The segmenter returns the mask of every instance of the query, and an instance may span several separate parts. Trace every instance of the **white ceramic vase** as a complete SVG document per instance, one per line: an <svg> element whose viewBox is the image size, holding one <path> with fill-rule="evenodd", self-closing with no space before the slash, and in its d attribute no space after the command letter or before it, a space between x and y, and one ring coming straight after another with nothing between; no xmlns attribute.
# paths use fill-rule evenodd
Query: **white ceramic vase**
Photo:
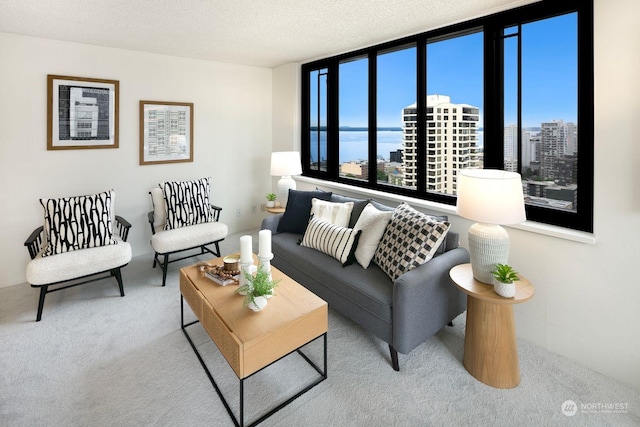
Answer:
<svg viewBox="0 0 640 427"><path fill-rule="evenodd" d="M254 297L254 301L247 304L247 307L256 312L261 311L267 304L268 300L264 296L260 296L258 297Z"/></svg>
<svg viewBox="0 0 640 427"><path fill-rule="evenodd" d="M514 282L508 283L504 283L499 281L494 278L493 280L494 288L495 292L499 295L506 298L514 298L516 291Z"/></svg>
<svg viewBox="0 0 640 427"><path fill-rule="evenodd" d="M271 208L275 207L275 201L267 201L266 206L266 207Z"/></svg>

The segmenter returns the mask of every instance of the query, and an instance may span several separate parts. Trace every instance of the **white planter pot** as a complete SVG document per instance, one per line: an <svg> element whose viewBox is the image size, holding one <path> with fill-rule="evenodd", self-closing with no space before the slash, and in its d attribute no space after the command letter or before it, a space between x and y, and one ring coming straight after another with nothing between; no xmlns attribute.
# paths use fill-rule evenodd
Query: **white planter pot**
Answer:
<svg viewBox="0 0 640 427"><path fill-rule="evenodd" d="M253 302L248 303L247 307L256 312L260 311L266 306L268 301L266 297L261 296L259 297L255 297Z"/></svg>
<svg viewBox="0 0 640 427"><path fill-rule="evenodd" d="M266 207L271 208L275 207L275 201L267 201L266 206Z"/></svg>
<svg viewBox="0 0 640 427"><path fill-rule="evenodd" d="M497 294L503 297L508 298L514 298L516 291L515 287L515 283L511 282L512 283L503 283L499 281L494 279L493 281L494 285L494 289Z"/></svg>

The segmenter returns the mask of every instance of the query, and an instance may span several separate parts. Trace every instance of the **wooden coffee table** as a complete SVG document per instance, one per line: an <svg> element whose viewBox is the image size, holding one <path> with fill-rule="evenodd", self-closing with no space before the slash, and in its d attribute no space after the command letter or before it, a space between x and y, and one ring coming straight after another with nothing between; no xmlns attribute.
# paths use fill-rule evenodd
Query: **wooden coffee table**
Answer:
<svg viewBox="0 0 640 427"><path fill-rule="evenodd" d="M260 312L254 312L243 306L243 297L236 293L237 285L220 286L202 275L197 265L180 269L181 313L182 329L235 425L244 426L244 380L290 353L297 352L318 372L320 378L252 423L254 425L262 421L307 391L327 378L327 342L328 312L327 303L272 266L273 279L280 279L275 296L270 299L266 308ZM234 414L186 330L190 326L199 322L203 326L240 381L239 420ZM299 348L321 337L324 341L324 365L322 369L314 364ZM184 323L184 299L188 302L197 320L187 324ZM222 265L222 257L209 262L213 265Z"/></svg>

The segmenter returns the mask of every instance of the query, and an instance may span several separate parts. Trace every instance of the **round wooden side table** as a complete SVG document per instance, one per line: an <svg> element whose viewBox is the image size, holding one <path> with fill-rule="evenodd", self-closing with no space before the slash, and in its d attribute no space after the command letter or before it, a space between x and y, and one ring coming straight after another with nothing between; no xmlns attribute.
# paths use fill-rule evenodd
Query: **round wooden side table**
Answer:
<svg viewBox="0 0 640 427"><path fill-rule="evenodd" d="M267 212L274 214L282 213L286 210L285 209L284 207L269 207L265 208Z"/></svg>
<svg viewBox="0 0 640 427"><path fill-rule="evenodd" d="M471 264L462 264L450 269L450 276L454 284L462 291L467 294L467 312L464 351L464 366L470 374L483 383L498 388L512 388L517 386L520 380L513 308L513 304L519 304L527 301L534 296L534 288L527 279L519 275L520 280L516 283L516 294L514 298L504 298L495 293L493 285L482 283L473 278Z"/></svg>

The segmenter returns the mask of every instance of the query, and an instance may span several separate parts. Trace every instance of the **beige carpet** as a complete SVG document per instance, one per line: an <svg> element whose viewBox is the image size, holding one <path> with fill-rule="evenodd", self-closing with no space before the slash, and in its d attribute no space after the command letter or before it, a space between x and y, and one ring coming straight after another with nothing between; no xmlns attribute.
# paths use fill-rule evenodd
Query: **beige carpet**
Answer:
<svg viewBox="0 0 640 427"><path fill-rule="evenodd" d="M0 426L228 426L233 425L180 328L179 264L171 267L165 289L161 287L161 270L151 270L151 255L135 258L123 271L126 296L121 299L114 280L77 287L47 296L41 323L35 323L38 292L26 284L0 289ZM477 381L462 367L464 315L408 355L400 355L401 372L394 372L390 365L387 345L330 309L328 344L329 378L261 424L267 426L516 426L640 426L640 393L523 340L518 340L522 383L513 390L497 390ZM313 380L315 372L295 353L246 381L247 420L256 419L267 408ZM199 325L193 325L189 331L233 407L238 403L238 381ZM222 247L225 253L238 250L238 235L229 237ZM321 362L320 342L309 345L308 353ZM576 404L573 416L563 414L563 403L570 400ZM197 259L182 261L185 266Z"/></svg>

